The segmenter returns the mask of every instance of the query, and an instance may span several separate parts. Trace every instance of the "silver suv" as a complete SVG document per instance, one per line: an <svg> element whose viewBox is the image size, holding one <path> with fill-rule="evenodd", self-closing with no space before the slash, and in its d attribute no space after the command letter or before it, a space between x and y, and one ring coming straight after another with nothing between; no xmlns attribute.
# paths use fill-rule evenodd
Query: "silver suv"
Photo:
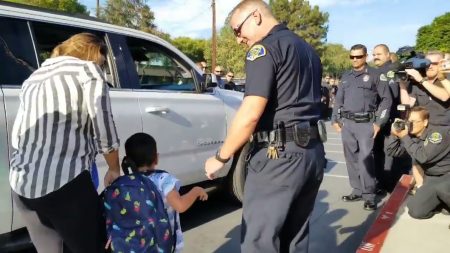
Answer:
<svg viewBox="0 0 450 253"><path fill-rule="evenodd" d="M0 238L0 252L9 251L16 233L23 231L23 225L19 217L14 214L8 178L9 172L9 157L12 152L10 133L19 104L19 94L23 81L49 56L52 49L58 44L76 33L85 32L93 33L103 38L109 49L106 65L104 69L105 75L111 87L110 95L114 117L122 144L132 133L145 132L154 136L157 141L161 160L159 167L173 173L182 181L183 185L189 185L206 180L203 169L205 160L213 155L223 142L229 124L242 100L242 93L212 88L205 84L205 77L192 61L168 42L150 34L101 22L92 18L80 18L15 4L0 2ZM237 200L242 200L243 182L245 173L243 155L238 154L223 172L221 182L225 182ZM106 169L106 162L98 157L97 164L101 179ZM121 149L122 156L125 150Z"/></svg>

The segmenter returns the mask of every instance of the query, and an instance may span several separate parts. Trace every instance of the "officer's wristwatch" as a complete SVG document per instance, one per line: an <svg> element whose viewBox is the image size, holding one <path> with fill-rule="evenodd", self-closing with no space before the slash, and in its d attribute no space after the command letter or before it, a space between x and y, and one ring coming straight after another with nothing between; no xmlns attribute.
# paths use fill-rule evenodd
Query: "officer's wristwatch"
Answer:
<svg viewBox="0 0 450 253"><path fill-rule="evenodd" d="M226 163L230 160L230 158L226 158L225 160L225 158L221 158L220 155L220 150L221 149L217 150L215 157L215 159L219 161L219 162Z"/></svg>
<svg viewBox="0 0 450 253"><path fill-rule="evenodd" d="M428 80L425 78L421 78L423 79L419 81L419 82L422 86L424 82Z"/></svg>

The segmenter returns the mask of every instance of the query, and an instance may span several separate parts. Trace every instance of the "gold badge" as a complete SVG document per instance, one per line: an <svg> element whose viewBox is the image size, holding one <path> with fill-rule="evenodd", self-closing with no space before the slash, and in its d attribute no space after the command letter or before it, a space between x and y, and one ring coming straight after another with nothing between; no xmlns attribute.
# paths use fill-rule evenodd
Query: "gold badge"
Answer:
<svg viewBox="0 0 450 253"><path fill-rule="evenodd" d="M266 55L266 50L264 46L262 45L254 45L247 53L247 55L246 59L252 61L256 60L258 58L262 57Z"/></svg>

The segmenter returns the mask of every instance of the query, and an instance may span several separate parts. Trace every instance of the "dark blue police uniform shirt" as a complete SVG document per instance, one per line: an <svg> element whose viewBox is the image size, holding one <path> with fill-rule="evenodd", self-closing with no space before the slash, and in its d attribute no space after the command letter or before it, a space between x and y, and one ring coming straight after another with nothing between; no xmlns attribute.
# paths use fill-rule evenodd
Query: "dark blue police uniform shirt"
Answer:
<svg viewBox="0 0 450 253"><path fill-rule="evenodd" d="M397 109L397 105L401 104L400 91L399 83L395 81L394 71L398 68L398 64L388 61L377 69L380 71L380 82L384 81L389 88L391 93L392 99L392 104L390 112L390 119L394 119L399 117L400 115Z"/></svg>
<svg viewBox="0 0 450 253"><path fill-rule="evenodd" d="M424 106L429 112L429 120L430 124L441 126L450 126L450 99L444 102L435 97L427 90L422 85L418 84L414 84L410 83L412 90L410 96L416 98L415 105ZM437 80L433 85L440 85Z"/></svg>
<svg viewBox="0 0 450 253"><path fill-rule="evenodd" d="M338 108L343 112L352 113L374 112L376 116L375 123L381 126L387 123L392 103L392 99L390 91L385 81L380 81L380 72L377 70L366 65L366 66L363 70L359 71L352 70L344 73L342 77L342 83L340 88L337 93L332 118L333 122L336 122L338 118Z"/></svg>
<svg viewBox="0 0 450 253"><path fill-rule="evenodd" d="M247 53L246 68L246 83L245 96L260 96L268 99L267 105L259 121L255 131L269 130L274 129L274 125L279 121L284 121L286 127L289 127L300 121L317 121L320 117L321 85L322 66L319 57L313 48L301 38L290 30L283 24L280 24L275 26L260 42L255 43Z"/></svg>

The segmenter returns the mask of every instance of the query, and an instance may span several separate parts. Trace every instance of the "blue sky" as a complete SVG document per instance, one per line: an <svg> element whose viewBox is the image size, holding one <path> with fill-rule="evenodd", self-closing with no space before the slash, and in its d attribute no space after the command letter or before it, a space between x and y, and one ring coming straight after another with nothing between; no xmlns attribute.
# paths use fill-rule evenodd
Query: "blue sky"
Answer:
<svg viewBox="0 0 450 253"><path fill-rule="evenodd" d="M311 5L318 5L320 9L329 13L329 29L326 42L333 43L341 43L347 48L354 44L360 43L366 45L370 51L376 44L385 43L394 51L402 46L415 44L417 29L423 25L430 24L435 17L450 11L450 0L310 0ZM184 36L196 38L207 38L211 36L211 0L148 0L147 2L155 14L155 20L158 27L173 37ZM221 28L228 13L240 0L216 0L217 28ZM95 0L78 0L83 4L87 6L91 13L95 13ZM106 1L101 0L101 4Z"/></svg>

